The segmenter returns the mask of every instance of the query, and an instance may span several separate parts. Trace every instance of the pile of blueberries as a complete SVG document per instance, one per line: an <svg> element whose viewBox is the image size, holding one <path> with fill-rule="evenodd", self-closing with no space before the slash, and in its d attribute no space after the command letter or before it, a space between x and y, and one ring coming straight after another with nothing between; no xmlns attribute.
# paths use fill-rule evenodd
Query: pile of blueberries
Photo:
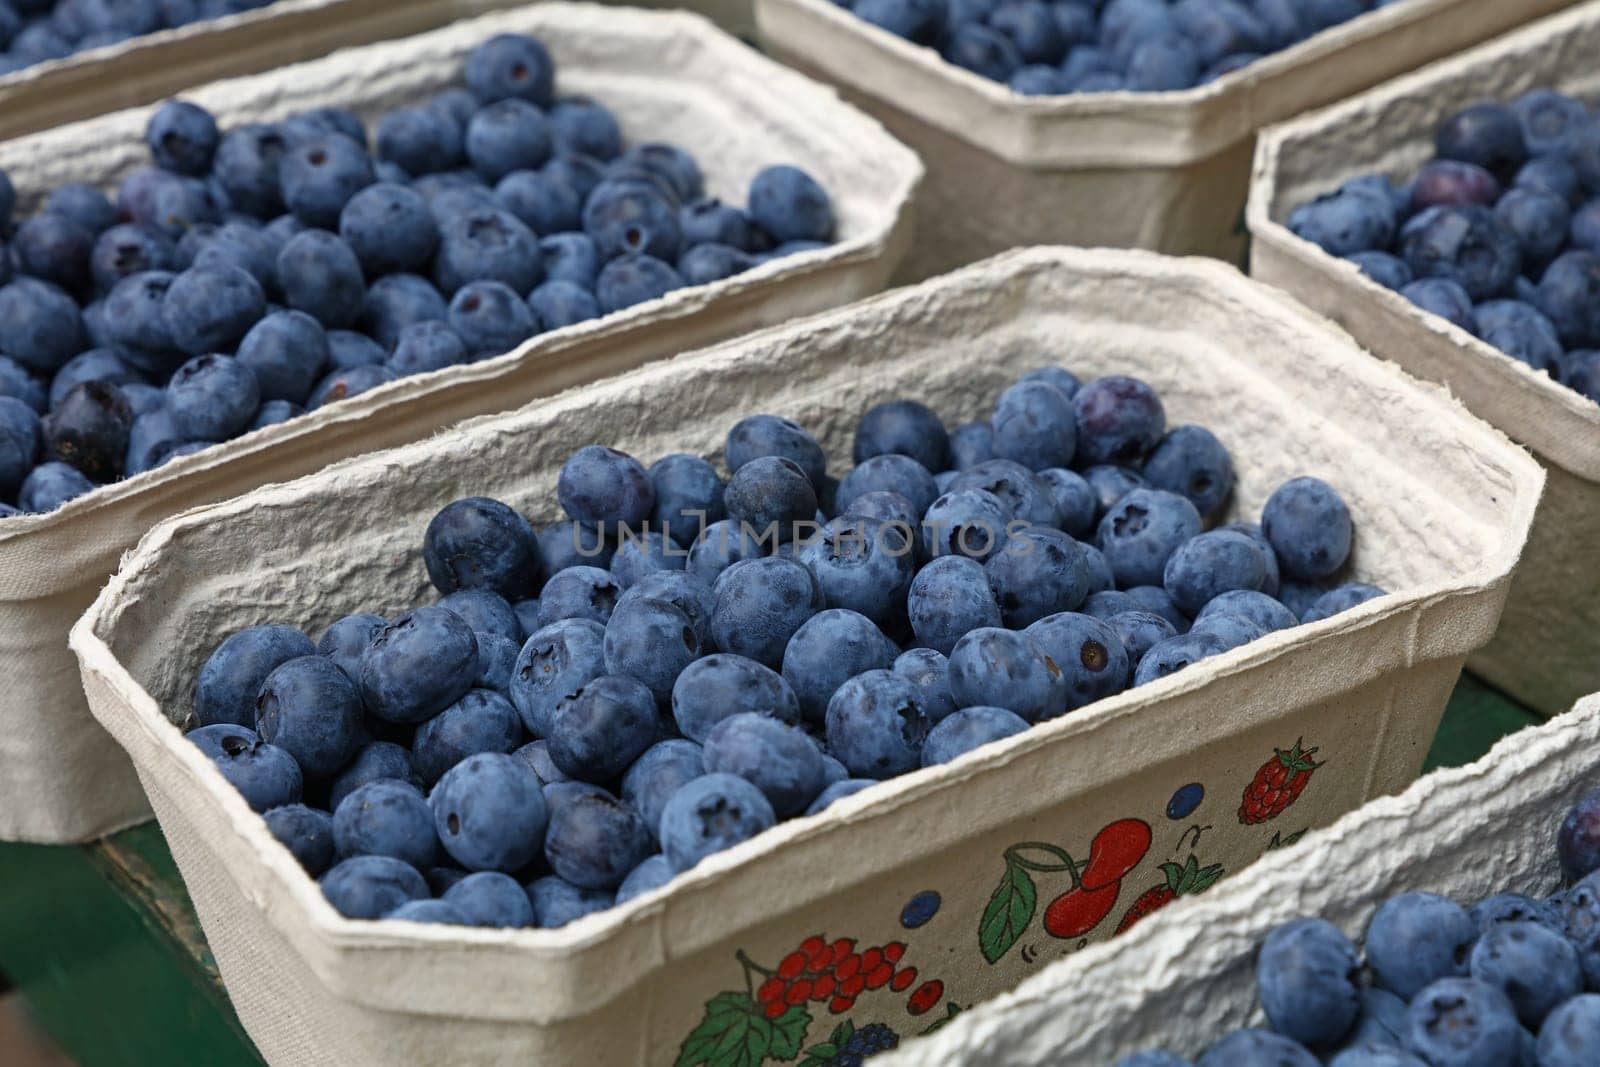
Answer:
<svg viewBox="0 0 1600 1067"><path fill-rule="evenodd" d="M945 60L1028 95L1057 95L1081 92L1142 91L1179 91L1206 84L1331 27L1401 0L834 0L863 19L912 42L936 49Z"/></svg>
<svg viewBox="0 0 1600 1067"><path fill-rule="evenodd" d="M1162 402L1145 382L1120 375L1081 382L1057 367L1031 373L1002 393L990 419L947 429L932 409L907 399L871 407L856 426L853 470L836 480L818 441L797 423L767 414L743 418L729 430L723 452L730 478L699 456L670 454L648 467L618 450L588 445L563 464L556 495L568 519L537 530L507 504L481 497L454 501L432 518L422 542L423 563L442 599L391 620L365 613L335 621L316 644L292 627L265 625L229 635L204 663L195 685L193 742L209 755L347 916L553 927L659 886L709 855L894 776L933 765L1279 630L1326 617L1382 594L1369 584L1335 584L1352 550L1352 517L1337 492L1315 477L1289 480L1270 497L1260 522L1219 525L1236 478L1228 450L1202 426L1167 426Z"/></svg>
<svg viewBox="0 0 1600 1067"><path fill-rule="evenodd" d="M1506 891L1466 907L1434 893L1406 893L1389 898L1375 912L1364 934L1365 959L1338 928L1318 918L1299 918L1277 928L1262 943L1256 965L1258 998L1270 1028L1234 1031L1199 1058L1198 1066L1349 1067L1593 1067L1600 1062L1600 791L1583 797L1563 819L1556 841L1566 886L1542 900ZM1122 1058L1117 1067L1190 1067L1189 1061L1168 1052L1148 1051Z"/></svg>
<svg viewBox="0 0 1600 1067"><path fill-rule="evenodd" d="M275 0L0 0L0 75L11 74L42 62L62 59L79 52L112 45L143 35L270 6Z"/></svg>
<svg viewBox="0 0 1600 1067"><path fill-rule="evenodd" d="M402 377L503 354L533 336L739 273L769 259L822 247L835 230L831 198L806 172L792 166L770 166L753 177L745 210L708 198L697 162L677 146L656 142L625 147L612 111L587 97L556 97L552 57L533 37L501 34L476 48L463 64L465 86L382 116L370 138L361 118L339 108L318 108L276 124L244 125L223 135L210 114L189 102L168 102L149 121L146 137L155 165L128 174L113 201L88 184L62 185L35 216L11 228L16 193L0 176L0 372L0 516L47 512L94 488Z"/></svg>
<svg viewBox="0 0 1600 1067"><path fill-rule="evenodd" d="M1294 211L1288 220L1292 232L1355 264L1371 279L1591 399L1600 401L1600 236L1600 119L1576 99L1551 90L1534 90L1507 105L1481 102L1450 117L1436 131L1434 156L1407 185L1397 185L1384 175L1362 176Z"/></svg>

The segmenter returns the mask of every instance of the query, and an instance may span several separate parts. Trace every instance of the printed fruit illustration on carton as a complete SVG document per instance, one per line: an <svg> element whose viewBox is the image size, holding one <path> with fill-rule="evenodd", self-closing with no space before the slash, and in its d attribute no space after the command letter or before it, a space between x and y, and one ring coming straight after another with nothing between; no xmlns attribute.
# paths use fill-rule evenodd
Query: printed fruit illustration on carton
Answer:
<svg viewBox="0 0 1600 1067"><path fill-rule="evenodd" d="M1239 823L1254 825L1275 819L1296 802L1309 783L1314 772L1325 764L1311 759L1318 748L1303 749L1303 740L1298 740L1290 751L1275 749L1273 758L1263 764L1245 790L1238 814Z"/></svg>

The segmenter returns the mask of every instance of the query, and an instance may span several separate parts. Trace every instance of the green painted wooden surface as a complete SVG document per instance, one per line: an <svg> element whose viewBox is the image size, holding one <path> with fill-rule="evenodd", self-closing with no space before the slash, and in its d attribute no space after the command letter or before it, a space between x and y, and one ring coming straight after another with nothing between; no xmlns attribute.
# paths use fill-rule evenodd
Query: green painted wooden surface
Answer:
<svg viewBox="0 0 1600 1067"><path fill-rule="evenodd" d="M158 829L151 823L87 847L50 847L0 844L0 970L27 998L40 1025L83 1067L184 1063L226 1066L261 1062L232 1012L184 888ZM1539 721L1535 715L1470 676L1462 676L1428 758L1428 768L1465 764L1483 755L1500 737Z"/></svg>

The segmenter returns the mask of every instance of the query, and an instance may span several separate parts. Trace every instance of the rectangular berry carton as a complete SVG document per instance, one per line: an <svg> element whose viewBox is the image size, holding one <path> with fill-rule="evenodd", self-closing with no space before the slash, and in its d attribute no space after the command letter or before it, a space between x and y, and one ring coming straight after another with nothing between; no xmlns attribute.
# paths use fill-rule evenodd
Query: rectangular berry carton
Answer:
<svg viewBox="0 0 1600 1067"><path fill-rule="evenodd" d="M1445 896L1465 906L1502 891L1543 898L1562 884L1554 839L1563 816L1600 776L1600 698L1586 697L1567 713L1503 740L1476 763L1427 775L1401 794L1376 800L1281 852L1275 852L1203 898L1178 902L1116 943L1096 946L1041 971L1011 993L958 1018L931 1039L912 1043L881 1059L882 1067L930 1067L988 1061L1017 1065L1112 1064L1122 1055L1159 1047L1194 1058L1235 1028L1264 1025L1257 1003L1255 954L1274 927L1302 916L1320 916L1358 941L1379 904L1399 893L1425 892Z"/></svg>
<svg viewBox="0 0 1600 1067"><path fill-rule="evenodd" d="M1287 291L1347 328L1368 350L1418 376L1445 384L1468 408L1532 451L1548 471L1546 491L1496 639L1473 657L1471 667L1496 685L1546 714L1555 714L1600 686L1600 633L1594 625L1600 578L1591 549L1600 535L1600 406L1365 277L1360 271L1290 232L1285 223L1291 210L1359 175L1379 173L1406 179L1433 154L1434 132L1441 120L1468 105L1486 101L1506 102L1533 88L1559 88L1593 103L1600 88L1592 58L1600 45L1600 4L1589 3L1339 105L1264 132L1257 157L1248 219L1252 237L1251 274Z"/></svg>
<svg viewBox="0 0 1600 1067"><path fill-rule="evenodd" d="M665 298L532 339L504 357L411 377L99 489L50 514L7 519L0 523L0 650L10 683L0 697L0 839L55 843L90 839L150 817L127 758L88 716L65 637L124 553L153 523L178 511L312 471L349 455L416 440L469 416L498 411L689 348L858 298L885 286L909 239L910 202L922 170L915 156L831 92L759 55L695 15L578 4L544 4L469 21L413 38L355 49L272 73L217 83L184 94L215 113L223 125L276 119L317 104L344 104L366 117L424 98L454 80L468 51L498 32L528 32L544 40L556 59L560 92L586 92L614 107L630 141L656 137L694 147L712 193L740 203L751 175L770 162L793 162L806 168L833 193L840 239L825 249L769 263L725 281L674 291ZM144 160L143 131L151 110L143 107L0 144L0 167L11 173L25 209L62 181L88 181L108 188Z"/></svg>
<svg viewBox="0 0 1600 1067"><path fill-rule="evenodd" d="M1409 0L1371 11L1207 85L1174 93L1103 92L1041 97L1015 94L1005 85L948 63L939 54L872 25L831 0L756 0L756 19L763 47L789 64L838 86L921 155L928 166L922 225L903 277L921 278L1015 246L1040 243L1143 248L1175 254L1206 254L1242 263L1245 246L1243 220L1255 132L1265 125L1336 100L1569 5L1573 0Z"/></svg>
<svg viewBox="0 0 1600 1067"><path fill-rule="evenodd" d="M1416 776L1465 656L1489 638L1541 486L1534 461L1439 391L1368 357L1326 321L1222 264L1132 252L1043 249L1017 251L932 281L570 391L498 417L169 520L148 535L72 633L92 711L130 755L183 873L241 1020L272 1063L369 1063L449 1059L724 1064L723 1047L746 1048L745 1064L784 1062L872 1025L912 1036L1017 983L1038 967L1125 927L1142 890L1164 885L1186 895ZM1003 385L1048 362L1085 376L1132 373L1158 390L1171 420L1210 424L1239 461L1234 515L1253 515L1282 479L1312 468L1333 481L1358 518L1354 576L1395 592L1328 620L1271 636L954 760L883 783L709 858L661 889L555 930L483 931L344 920L181 729L190 722L194 673L222 635L269 618L315 629L353 610L388 611L419 602L428 581L416 546L432 514L465 493L492 495L540 522L554 520L556 476L572 450L599 440L647 460L676 451L716 460L734 420L761 411L807 426L841 470L859 414L885 399L920 399L951 424L985 414ZM843 941L898 968L893 981L848 1001L802 1002L772 1021L754 994L783 959ZM1085 858L1110 847L1129 869L1095 922L1072 907ZM574 358L594 342L572 338Z"/></svg>

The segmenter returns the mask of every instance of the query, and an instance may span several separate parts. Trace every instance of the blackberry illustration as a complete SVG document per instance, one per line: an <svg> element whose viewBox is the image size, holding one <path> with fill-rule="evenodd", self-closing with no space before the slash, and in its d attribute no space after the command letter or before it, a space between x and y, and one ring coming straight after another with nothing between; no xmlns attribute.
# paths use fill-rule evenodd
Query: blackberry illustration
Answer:
<svg viewBox="0 0 1600 1067"><path fill-rule="evenodd" d="M886 1025L874 1023L853 1032L843 1046L825 1063L825 1067L860 1067L866 1058L897 1047L900 1037Z"/></svg>

